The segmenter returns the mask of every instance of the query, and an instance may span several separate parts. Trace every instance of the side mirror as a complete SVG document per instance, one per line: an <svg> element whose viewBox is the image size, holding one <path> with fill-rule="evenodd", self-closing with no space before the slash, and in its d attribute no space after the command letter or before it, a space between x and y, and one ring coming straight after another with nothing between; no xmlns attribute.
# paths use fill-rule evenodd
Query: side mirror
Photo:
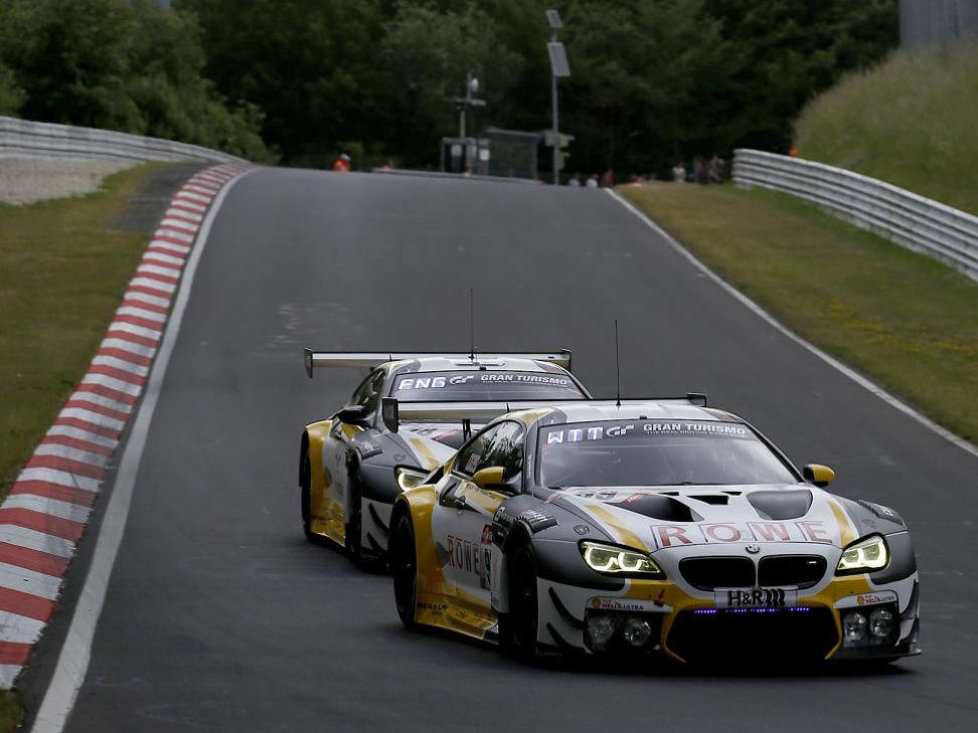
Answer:
<svg viewBox="0 0 978 733"><path fill-rule="evenodd" d="M481 489L496 490L499 485L503 484L504 468L499 466L485 468L478 471L473 476L472 481Z"/></svg>
<svg viewBox="0 0 978 733"><path fill-rule="evenodd" d="M808 482L823 488L831 484L835 478L835 474L833 470L827 466L819 464L807 464L803 470L803 478Z"/></svg>
<svg viewBox="0 0 978 733"><path fill-rule="evenodd" d="M349 405L340 409L337 415L338 419L344 423L357 425L362 424L367 416L367 411L365 407L361 405Z"/></svg>

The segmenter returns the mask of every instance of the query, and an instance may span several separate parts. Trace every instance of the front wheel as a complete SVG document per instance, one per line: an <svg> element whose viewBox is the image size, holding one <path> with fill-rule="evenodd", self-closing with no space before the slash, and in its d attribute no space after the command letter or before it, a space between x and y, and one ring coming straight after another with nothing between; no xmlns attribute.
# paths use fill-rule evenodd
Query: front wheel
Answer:
<svg viewBox="0 0 978 733"><path fill-rule="evenodd" d="M391 527L390 542L391 565L394 583L395 602L398 614L405 628L412 629L416 627L415 613L417 600L417 562L415 541L412 522L408 512L400 511L396 515Z"/></svg>
<svg viewBox="0 0 978 733"><path fill-rule="evenodd" d="M537 582L534 556L530 545L523 545L518 548L509 561L509 613L501 614L499 619L500 649L506 655L524 662L529 662L536 658L537 650L538 621Z"/></svg>

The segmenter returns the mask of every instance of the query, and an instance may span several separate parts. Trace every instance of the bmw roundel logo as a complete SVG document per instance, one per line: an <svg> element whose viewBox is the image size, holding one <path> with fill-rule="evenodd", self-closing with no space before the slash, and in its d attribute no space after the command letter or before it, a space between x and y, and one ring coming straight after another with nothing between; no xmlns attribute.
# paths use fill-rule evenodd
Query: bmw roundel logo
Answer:
<svg viewBox="0 0 978 733"><path fill-rule="evenodd" d="M759 545L755 544L746 545L745 550L750 554L757 554L760 550Z"/></svg>

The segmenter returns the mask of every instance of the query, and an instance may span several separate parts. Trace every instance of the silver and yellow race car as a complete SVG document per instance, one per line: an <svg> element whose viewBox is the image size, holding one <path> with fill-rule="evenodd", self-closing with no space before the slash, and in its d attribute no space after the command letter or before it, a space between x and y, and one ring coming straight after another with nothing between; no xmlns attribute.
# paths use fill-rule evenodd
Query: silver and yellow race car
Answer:
<svg viewBox="0 0 978 733"><path fill-rule="evenodd" d="M393 501L402 490L416 484L457 450L472 428L521 403L536 400L586 399L589 395L584 386L570 373L571 353L567 351L528 353L420 353L328 352L305 349L305 371L311 378L316 368L370 368L370 372L353 393L348 403L328 418L306 425L300 441L299 476L302 527L309 540L325 539L347 550L355 564L381 564L386 558L389 517ZM384 398L399 400L409 412L412 402L440 404L443 417L429 415L416 422L386 424L379 408ZM492 412L479 409L487 400L497 404Z"/></svg>
<svg viewBox="0 0 978 733"><path fill-rule="evenodd" d="M707 406L702 394L681 399L614 402L589 401L513 412L491 421L422 484L398 496L392 516L390 549L397 611L405 626L430 625L499 644L503 651L525 660L546 652L665 657L680 662L795 662L809 660L886 660L918 653L918 573L907 526L893 510L873 503L846 499L822 490L835 476L829 467L812 464L799 471L773 444L740 417Z"/></svg>

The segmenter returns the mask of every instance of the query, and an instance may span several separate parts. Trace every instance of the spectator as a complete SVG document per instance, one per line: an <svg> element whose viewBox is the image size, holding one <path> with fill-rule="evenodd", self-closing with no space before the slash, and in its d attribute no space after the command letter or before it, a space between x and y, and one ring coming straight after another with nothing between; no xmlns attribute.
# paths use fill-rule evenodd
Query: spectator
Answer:
<svg viewBox="0 0 978 733"><path fill-rule="evenodd" d="M600 179L600 186L607 188L613 187L614 183L614 179L612 170L609 167L602 175Z"/></svg>
<svg viewBox="0 0 978 733"><path fill-rule="evenodd" d="M674 182L679 182L681 183L686 181L686 169L684 164L682 161L678 161L672 168L672 173Z"/></svg>
<svg viewBox="0 0 978 733"><path fill-rule="evenodd" d="M580 178L578 173L574 173L572 177L568 180L567 185L571 187L580 187L581 183Z"/></svg>
<svg viewBox="0 0 978 733"><path fill-rule="evenodd" d="M721 183L723 180L723 171L724 167L722 159L720 159L716 153L711 158L708 165L708 179L710 183Z"/></svg>
<svg viewBox="0 0 978 733"><path fill-rule="evenodd" d="M335 172L350 172L350 156L345 153L341 153L334 163L332 169Z"/></svg>
<svg viewBox="0 0 978 733"><path fill-rule="evenodd" d="M596 174L591 174L587 179L585 184L587 188L598 188L598 179Z"/></svg>
<svg viewBox="0 0 978 733"><path fill-rule="evenodd" d="M694 166L695 182L702 184L707 184L707 177L706 164L703 158L698 155L694 157Z"/></svg>

